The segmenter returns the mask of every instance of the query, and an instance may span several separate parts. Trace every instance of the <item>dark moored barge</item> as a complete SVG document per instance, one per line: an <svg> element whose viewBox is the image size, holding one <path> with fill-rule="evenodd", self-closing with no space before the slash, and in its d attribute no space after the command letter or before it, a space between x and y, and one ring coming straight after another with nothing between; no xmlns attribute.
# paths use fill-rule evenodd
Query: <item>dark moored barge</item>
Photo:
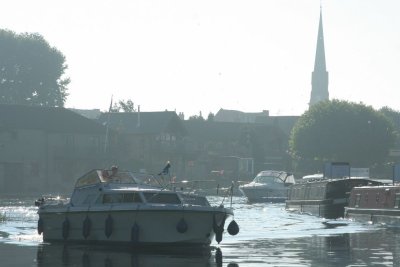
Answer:
<svg viewBox="0 0 400 267"><path fill-rule="evenodd" d="M386 185L384 186L375 186L359 187L353 188L350 195L349 204L345 209L345 218L352 219L357 221L379 223L396 226L400 226L400 185Z"/></svg>
<svg viewBox="0 0 400 267"><path fill-rule="evenodd" d="M286 210L309 214L329 219L336 219L344 216L344 208L348 203L350 193L352 188L369 185L378 185L382 183L366 178L336 178L332 179L324 178L319 179L306 179L289 187L288 199L286 201Z"/></svg>

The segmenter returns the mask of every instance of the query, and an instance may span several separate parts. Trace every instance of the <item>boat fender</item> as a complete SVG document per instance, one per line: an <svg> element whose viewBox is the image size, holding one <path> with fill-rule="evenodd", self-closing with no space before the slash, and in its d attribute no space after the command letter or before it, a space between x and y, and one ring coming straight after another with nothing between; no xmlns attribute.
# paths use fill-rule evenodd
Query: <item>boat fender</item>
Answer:
<svg viewBox="0 0 400 267"><path fill-rule="evenodd" d="M87 239L87 238L90 234L91 226L91 221L89 217L87 215L85 219L83 222L83 226L82 233L84 238Z"/></svg>
<svg viewBox="0 0 400 267"><path fill-rule="evenodd" d="M232 220L228 226L227 230L230 235L237 235L239 232L239 227L235 220Z"/></svg>
<svg viewBox="0 0 400 267"><path fill-rule="evenodd" d="M113 220L111 216L112 215L108 215L107 219L105 221L105 235L108 239L111 235L113 230Z"/></svg>
<svg viewBox="0 0 400 267"><path fill-rule="evenodd" d="M215 259L217 266L222 266L223 262L223 257L221 249L218 247L216 250L215 255Z"/></svg>
<svg viewBox="0 0 400 267"><path fill-rule="evenodd" d="M69 234L70 227L70 223L68 218L65 218L65 219L62 224L62 235L64 240L66 240L68 238Z"/></svg>
<svg viewBox="0 0 400 267"><path fill-rule="evenodd" d="M41 218L39 218L37 228L38 234L41 235L43 233L44 227L43 219Z"/></svg>
<svg viewBox="0 0 400 267"><path fill-rule="evenodd" d="M140 231L139 225L135 222L131 229L131 240L133 243L137 243L139 240L139 229Z"/></svg>
<svg viewBox="0 0 400 267"><path fill-rule="evenodd" d="M222 241L223 232L224 230L224 226L226 217L225 215L219 226L216 221L216 217L214 213L213 220L213 228L214 232L216 235L215 237L218 244Z"/></svg>
<svg viewBox="0 0 400 267"><path fill-rule="evenodd" d="M85 251L82 255L82 266L91 266L91 262L89 254L86 252Z"/></svg>
<svg viewBox="0 0 400 267"><path fill-rule="evenodd" d="M43 197L41 198L40 198L36 200L35 199L34 205L35 203L35 206L39 207L43 204L44 204L45 201Z"/></svg>
<svg viewBox="0 0 400 267"><path fill-rule="evenodd" d="M61 258L62 262L62 266L68 266L69 262L70 255L69 254L68 246L64 245L62 249L62 253ZM39 262L41 263L44 261Z"/></svg>
<svg viewBox="0 0 400 267"><path fill-rule="evenodd" d="M181 219L178 223L176 227L176 228L179 233L184 233L188 230L188 226L185 220L183 219L185 218L181 218Z"/></svg>

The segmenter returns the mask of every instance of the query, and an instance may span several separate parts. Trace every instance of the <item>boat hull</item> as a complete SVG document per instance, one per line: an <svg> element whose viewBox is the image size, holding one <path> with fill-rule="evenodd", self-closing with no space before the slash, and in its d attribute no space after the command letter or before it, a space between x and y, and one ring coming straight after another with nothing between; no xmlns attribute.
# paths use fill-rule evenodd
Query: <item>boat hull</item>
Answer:
<svg viewBox="0 0 400 267"><path fill-rule="evenodd" d="M140 246L153 245L184 245L207 246L211 243L215 235L214 224L220 225L224 223L227 216L231 214L228 209L220 208L203 207L193 208L174 208L166 209L165 206L161 208L151 207L145 209L137 207L134 209L114 209L104 210L93 208L89 211L77 209L44 211L39 212L39 218L43 233L43 241L48 242L57 241L87 243L110 243L127 244Z"/></svg>
<svg viewBox="0 0 400 267"><path fill-rule="evenodd" d="M243 195L247 198L249 202L262 202L283 203L287 198L287 190L286 188L282 189L281 188L277 189L273 189L261 187L242 187L240 189Z"/></svg>
<svg viewBox="0 0 400 267"><path fill-rule="evenodd" d="M343 216L344 212L345 203L336 203L332 200L325 200L305 201L307 200L301 201L290 201L286 200L286 209L289 211L295 211L300 213L307 214L324 218L329 219L335 219Z"/></svg>
<svg viewBox="0 0 400 267"><path fill-rule="evenodd" d="M361 209L345 207L345 217L352 220L362 222L370 222L374 224L383 224L391 226L400 226L400 210L390 209Z"/></svg>

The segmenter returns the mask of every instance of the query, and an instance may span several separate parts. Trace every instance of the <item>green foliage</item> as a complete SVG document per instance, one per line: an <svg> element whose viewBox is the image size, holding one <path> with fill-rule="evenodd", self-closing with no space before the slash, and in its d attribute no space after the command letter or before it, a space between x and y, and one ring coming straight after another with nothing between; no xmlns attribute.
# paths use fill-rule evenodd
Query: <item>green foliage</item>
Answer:
<svg viewBox="0 0 400 267"><path fill-rule="evenodd" d="M395 137L393 130L393 125L381 112L375 111L372 107L361 104L351 103L344 101L334 100L332 101L323 101L313 106L301 116L292 131L289 143L291 152L295 158L305 160L328 161L343 161L348 162L354 166L367 167L383 163L387 158L389 149L393 146Z"/></svg>
<svg viewBox="0 0 400 267"><path fill-rule="evenodd" d="M400 112L398 111L396 111L388 107L382 107L379 111L383 114L391 121L394 126L395 131L394 131L396 138L396 148L399 148L400 146Z"/></svg>
<svg viewBox="0 0 400 267"><path fill-rule="evenodd" d="M202 115L202 113L200 110L199 115L194 115L189 117L189 120L192 120L205 121L205 120Z"/></svg>
<svg viewBox="0 0 400 267"><path fill-rule="evenodd" d="M134 104L132 100L128 99L129 100L120 100L116 103L113 106L111 110L113 112L120 112L122 109L122 112L136 112L136 109L134 108Z"/></svg>
<svg viewBox="0 0 400 267"><path fill-rule="evenodd" d="M70 78L64 78L63 76L66 69L65 58L56 48L50 46L46 40L40 35L36 33L32 34L27 33L17 34L11 31L0 30L0 103L7 104L15 104L62 107L67 97L67 87L70 82Z"/></svg>
<svg viewBox="0 0 400 267"><path fill-rule="evenodd" d="M208 121L214 121L215 115L214 114L210 112L208 115L207 120Z"/></svg>
<svg viewBox="0 0 400 267"><path fill-rule="evenodd" d="M400 132L400 112L398 111L396 111L388 107L382 107L379 111L385 115L393 124L397 132Z"/></svg>
<svg viewBox="0 0 400 267"><path fill-rule="evenodd" d="M191 115L193 116L190 116L188 120L192 120L205 121L203 117L201 116L195 115Z"/></svg>

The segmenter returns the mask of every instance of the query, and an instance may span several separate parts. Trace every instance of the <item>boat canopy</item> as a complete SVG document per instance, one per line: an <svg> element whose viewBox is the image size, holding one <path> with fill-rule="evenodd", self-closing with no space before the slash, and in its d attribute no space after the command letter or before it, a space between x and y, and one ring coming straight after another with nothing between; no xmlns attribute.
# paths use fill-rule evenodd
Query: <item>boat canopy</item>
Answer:
<svg viewBox="0 0 400 267"><path fill-rule="evenodd" d="M292 184L296 183L293 174L282 171L266 170L267 171L262 171L259 173L257 175L254 179L254 182L259 183L266 183L272 181L283 183Z"/></svg>
<svg viewBox="0 0 400 267"><path fill-rule="evenodd" d="M110 183L112 182L117 183L132 184L136 184L139 182L131 172L118 172L115 176L111 177L110 178L109 174L107 170L91 170L91 171L87 173L78 179L75 185L75 188L77 188L94 185L101 183Z"/></svg>
<svg viewBox="0 0 400 267"><path fill-rule="evenodd" d="M302 177L302 179L320 179L324 178L324 175L321 173L317 173L315 174L307 175Z"/></svg>

